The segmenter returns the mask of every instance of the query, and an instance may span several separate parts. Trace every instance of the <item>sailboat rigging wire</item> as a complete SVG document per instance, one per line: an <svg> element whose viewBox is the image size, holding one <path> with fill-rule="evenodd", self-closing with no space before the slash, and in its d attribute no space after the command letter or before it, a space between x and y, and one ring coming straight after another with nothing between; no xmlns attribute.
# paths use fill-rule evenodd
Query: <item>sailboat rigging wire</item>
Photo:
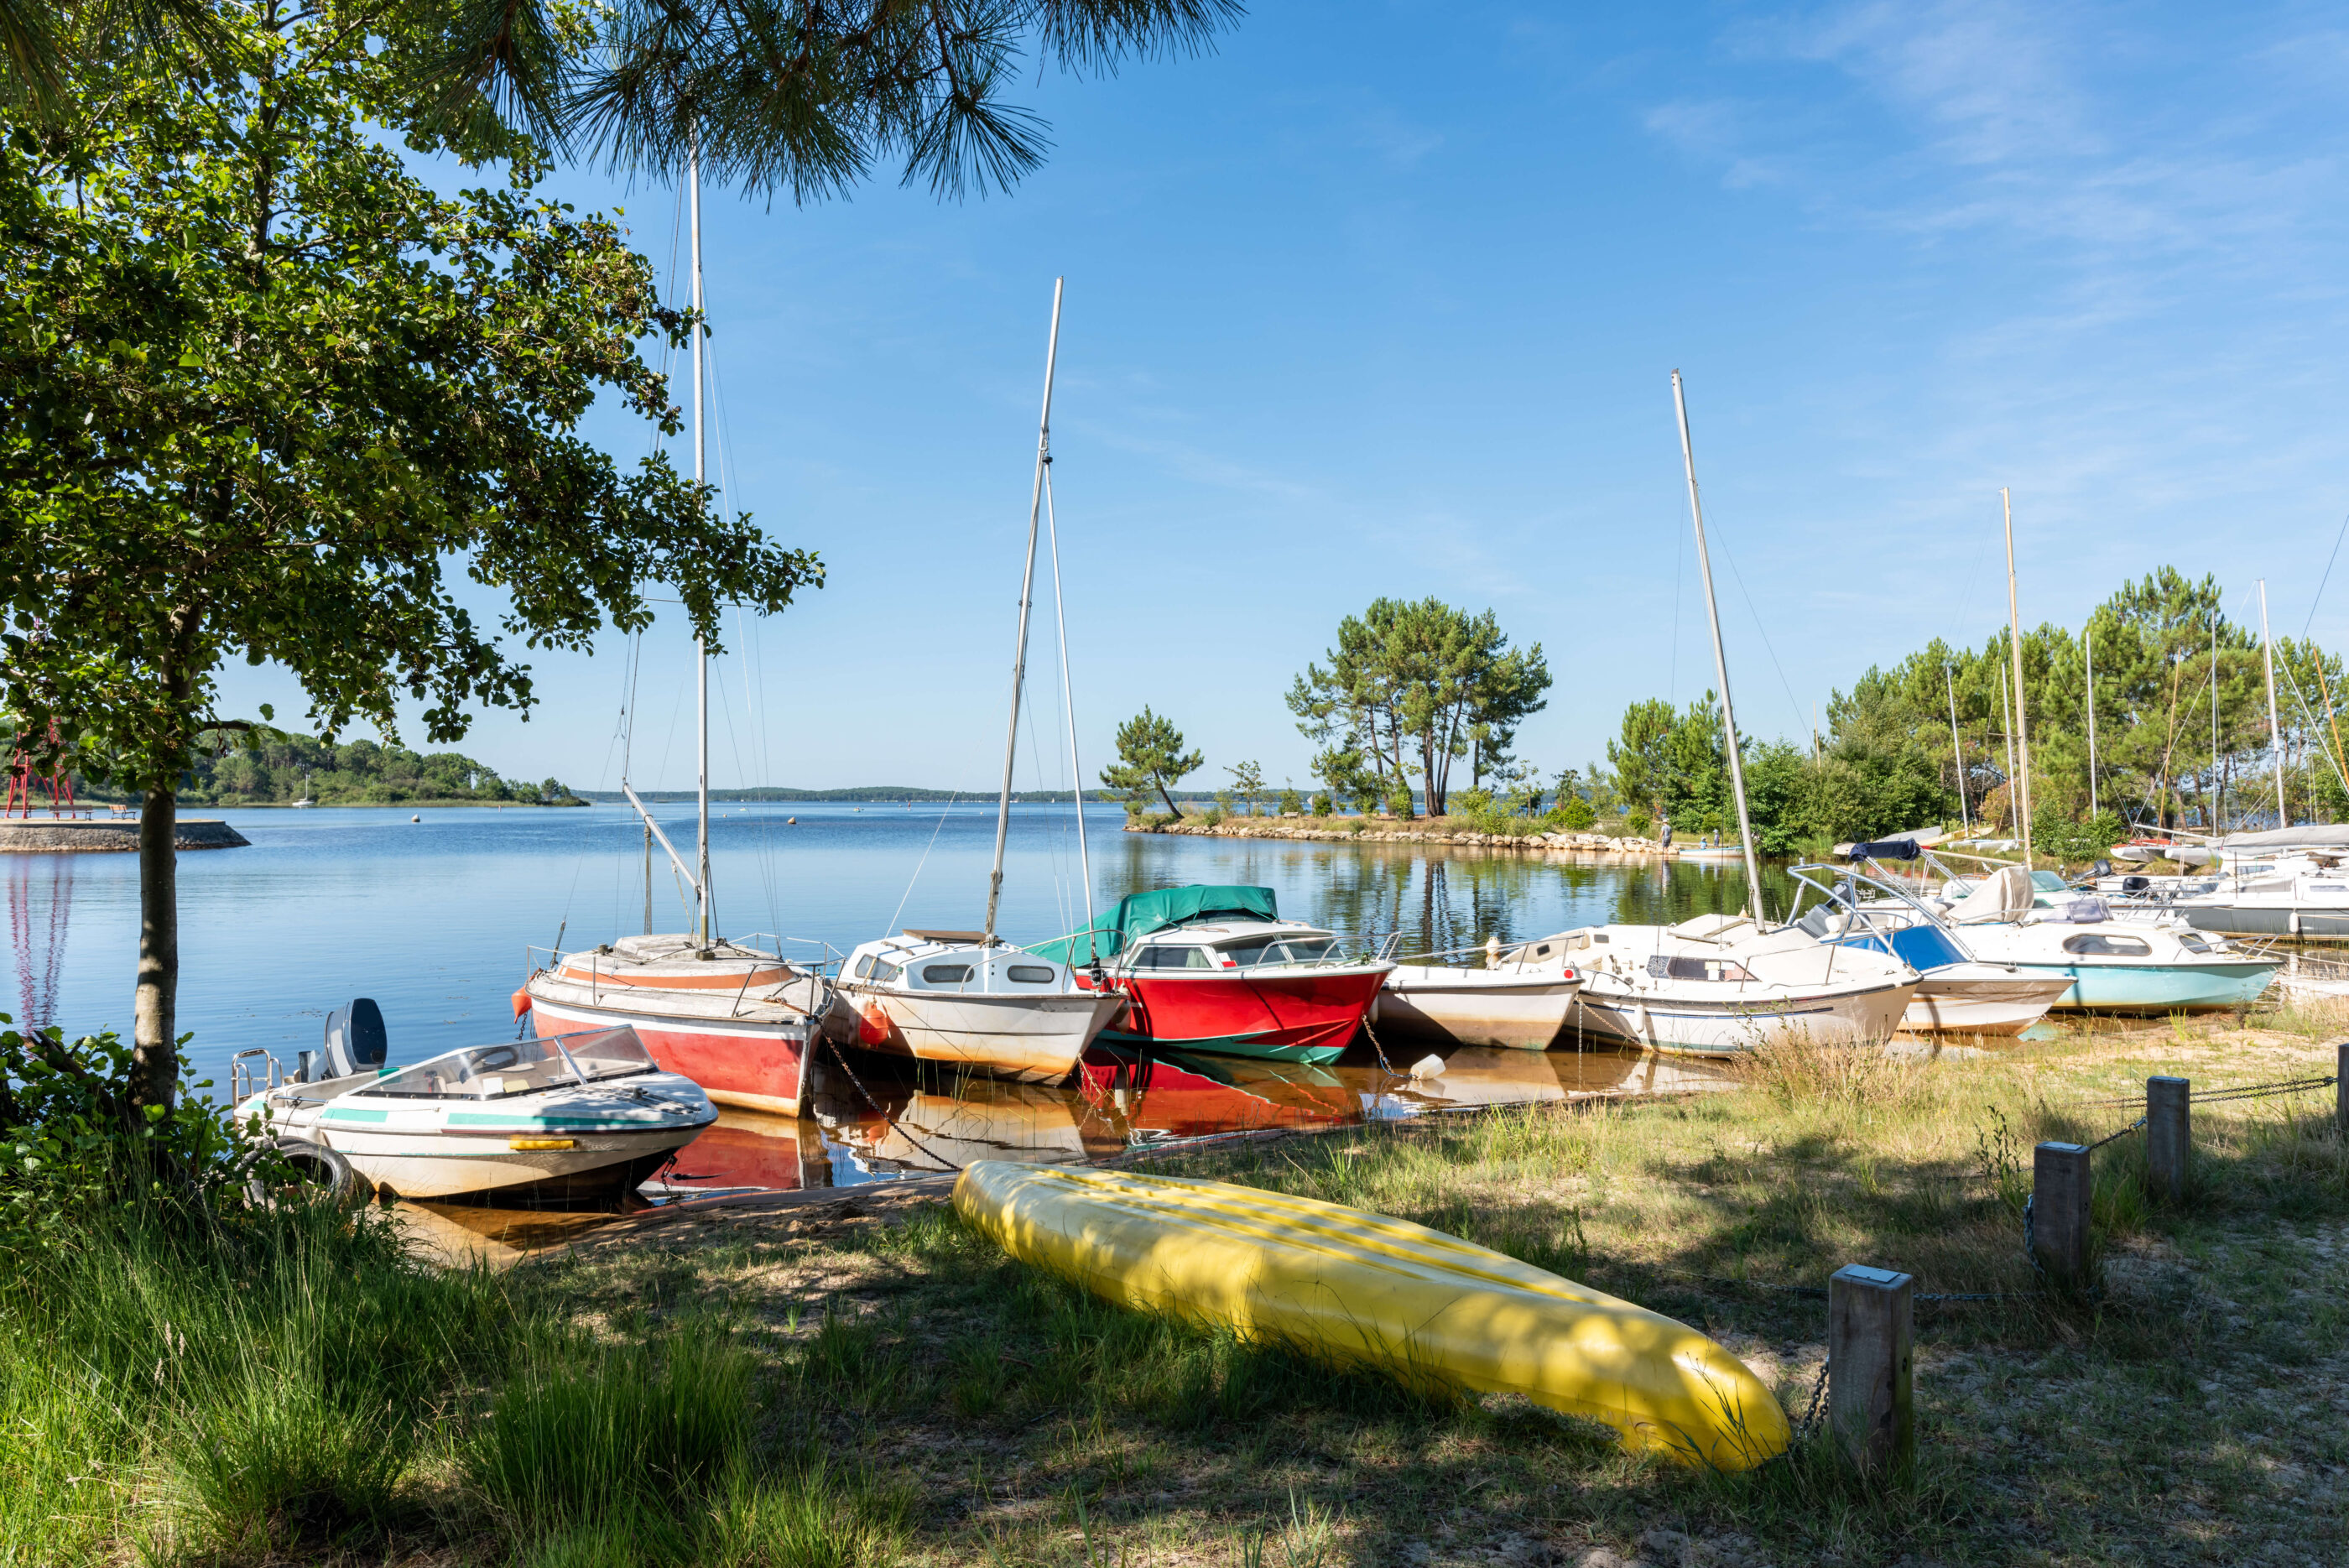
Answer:
<svg viewBox="0 0 2349 1568"><path fill-rule="evenodd" d="M1764 623L1739 571L1733 554L1727 545L1717 520L1713 520L1709 530L1713 543L1720 549L1738 587L1779 678L1799 725L1805 722L1801 703L1795 699Z"/></svg>
<svg viewBox="0 0 2349 1568"><path fill-rule="evenodd" d="M1667 706L1675 705L1677 701L1677 660L1680 617L1682 591L1682 563L1685 545L1675 524L1670 531L1674 538L1674 587L1672 601L1672 627L1667 684Z"/></svg>
<svg viewBox="0 0 2349 1568"><path fill-rule="evenodd" d="M958 798L958 792L950 792L949 800L942 810L937 823L901 899L885 929L885 933L895 931L898 928L897 923L913 889L917 883L923 868L953 805Z"/></svg>
<svg viewBox="0 0 2349 1568"><path fill-rule="evenodd" d="M2311 610L2303 627L2303 641L2307 639L2313 618L2321 602L2330 574L2341 550L2344 538L2349 538L2349 516L2345 516L2342 529L2336 535L2336 541L2312 603Z"/></svg>
<svg viewBox="0 0 2349 1568"><path fill-rule="evenodd" d="M1053 500L1051 470L1048 464L1045 474L1045 500L1053 581L1064 703L1063 708L1071 772L1071 779L1087 929L1092 929L1094 918L1088 846L1083 814L1083 778L1079 759L1066 628L1065 602L1061 583Z"/></svg>

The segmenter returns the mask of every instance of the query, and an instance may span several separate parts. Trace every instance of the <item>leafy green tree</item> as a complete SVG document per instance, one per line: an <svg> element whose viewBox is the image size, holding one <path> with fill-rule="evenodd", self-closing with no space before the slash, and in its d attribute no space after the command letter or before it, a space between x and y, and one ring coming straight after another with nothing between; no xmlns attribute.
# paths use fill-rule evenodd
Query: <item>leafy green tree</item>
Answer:
<svg viewBox="0 0 2349 1568"><path fill-rule="evenodd" d="M1551 680L1540 646L1512 649L1491 611L1471 616L1432 597L1415 602L1380 598L1361 616L1344 618L1325 667L1312 663L1293 683L1287 700L1303 734L1324 747L1330 767L1365 773L1390 802L1409 794L1411 774L1416 770L1430 815L1444 815L1452 762L1468 756L1475 781L1505 756L1521 722L1545 706Z"/></svg>
<svg viewBox="0 0 2349 1568"><path fill-rule="evenodd" d="M1159 796L1171 815L1181 815L1171 793L1173 785L1205 764L1202 753L1185 749L1185 736L1167 720L1156 715L1147 704L1142 713L1120 725L1115 740L1120 761L1101 772L1102 785L1126 802L1129 811L1137 813L1154 792Z"/></svg>
<svg viewBox="0 0 2349 1568"><path fill-rule="evenodd" d="M1667 782L1671 772L1670 740L1680 721L1670 702L1652 699L1632 703L1621 720L1619 740L1609 742L1607 749L1617 800L1627 808L1652 811L1664 803Z"/></svg>
<svg viewBox="0 0 2349 1568"><path fill-rule="evenodd" d="M1293 784L1293 781L1286 781L1278 799L1278 810L1283 816L1301 815L1304 809L1304 802Z"/></svg>
<svg viewBox="0 0 2349 1568"><path fill-rule="evenodd" d="M778 612L822 574L814 556L769 543L745 516L723 518L659 456L625 473L575 429L598 397L673 431L667 388L636 351L647 334L679 341L690 324L657 301L650 269L609 222L532 198L538 166L523 149L502 187L443 195L410 173L377 128L409 119L401 41L388 46L355 16L224 0L210 8L245 64L231 74L92 67L70 79L70 133L10 138L0 151L0 497L14 525L0 535L9 628L0 656L0 690L36 734L53 719L76 766L141 794L141 931L135 1006L136 1093L160 1105L176 1084L176 789L204 738L253 723L216 711L216 673L226 658L281 664L303 685L316 726L331 733L357 720L396 735L398 698L419 699L432 740L456 740L479 705L528 708L533 694L522 648L585 649L606 621L626 632L650 624L645 582L671 584L695 632L715 640L723 601ZM459 603L447 579L456 570L503 597L494 632Z"/></svg>
<svg viewBox="0 0 2349 1568"><path fill-rule="evenodd" d="M1257 815L1257 805L1265 788L1262 769L1257 762L1249 761L1226 768L1233 776L1232 793L1246 802L1250 815Z"/></svg>

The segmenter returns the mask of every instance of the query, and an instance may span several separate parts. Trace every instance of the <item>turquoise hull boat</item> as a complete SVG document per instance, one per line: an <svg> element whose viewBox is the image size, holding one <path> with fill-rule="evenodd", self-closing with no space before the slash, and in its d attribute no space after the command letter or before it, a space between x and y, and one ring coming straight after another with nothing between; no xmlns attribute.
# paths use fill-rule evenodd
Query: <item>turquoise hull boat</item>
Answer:
<svg viewBox="0 0 2349 1568"><path fill-rule="evenodd" d="M2015 966L2032 973L2069 976L2073 982L2051 1006L2060 1010L2158 1012L2233 1009L2250 1004L2264 992L2280 966L2273 962L2169 967L2163 966L2022 964Z"/></svg>

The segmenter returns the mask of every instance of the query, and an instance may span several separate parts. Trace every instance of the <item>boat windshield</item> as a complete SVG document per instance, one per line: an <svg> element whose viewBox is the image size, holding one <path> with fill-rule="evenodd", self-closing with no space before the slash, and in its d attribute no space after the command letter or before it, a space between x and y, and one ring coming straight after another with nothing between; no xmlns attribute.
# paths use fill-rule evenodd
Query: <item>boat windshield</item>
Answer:
<svg viewBox="0 0 2349 1568"><path fill-rule="evenodd" d="M1336 943L1333 938L1311 933L1308 935L1277 935L1245 939L1217 945L1217 952L1232 966L1249 967L1321 961L1330 956Z"/></svg>
<svg viewBox="0 0 2349 1568"><path fill-rule="evenodd" d="M652 1072L654 1064L633 1028L622 1027L548 1038L530 1038L450 1052L388 1075L356 1092L367 1096L481 1099L495 1098Z"/></svg>

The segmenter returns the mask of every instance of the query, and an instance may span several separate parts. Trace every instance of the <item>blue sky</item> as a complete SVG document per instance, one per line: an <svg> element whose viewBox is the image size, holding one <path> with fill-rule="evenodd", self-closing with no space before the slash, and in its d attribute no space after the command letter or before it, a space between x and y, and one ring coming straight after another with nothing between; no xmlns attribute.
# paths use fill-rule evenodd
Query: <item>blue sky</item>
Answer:
<svg viewBox="0 0 2349 1568"><path fill-rule="evenodd" d="M991 788L998 769L1051 279L1069 279L1054 442L1080 744L1095 772L1116 722L1149 702L1207 753L1206 785L1244 757L1304 784L1309 751L1281 701L1290 680L1373 597L1438 595L1545 647L1557 684L1518 748L1546 768L1588 763L1634 699L1695 696L1710 677L1668 375L1686 374L1740 719L1752 733L1800 735L1811 703L1936 635L1979 642L2005 618L1998 487L2013 487L2023 618L2075 624L2124 578L2163 563L2219 575L2245 617L2264 575L2278 630L2349 641L2349 583L2315 589L2349 502L2343 201L2349 22L2318 5L1879 5L1531 7L1455 4L1262 4L1212 57L1133 66L1107 81L1041 76L1029 98L1053 123L1054 155L1012 195L948 206L885 181L818 208L707 197L706 260L730 501L829 563L830 586L750 632L720 676L716 782ZM592 657L538 657L535 715L485 714L461 748L511 774L610 787L625 663L616 637ZM634 777L647 787L690 784L689 657L673 624L647 638ZM677 197L573 172L554 186L584 207L624 206L641 247L668 268ZM1047 584L1031 671L1040 738L1019 782L1063 786ZM291 695L281 676L235 670L223 687L231 709ZM646 449L644 431L600 415L594 432L626 459Z"/></svg>

